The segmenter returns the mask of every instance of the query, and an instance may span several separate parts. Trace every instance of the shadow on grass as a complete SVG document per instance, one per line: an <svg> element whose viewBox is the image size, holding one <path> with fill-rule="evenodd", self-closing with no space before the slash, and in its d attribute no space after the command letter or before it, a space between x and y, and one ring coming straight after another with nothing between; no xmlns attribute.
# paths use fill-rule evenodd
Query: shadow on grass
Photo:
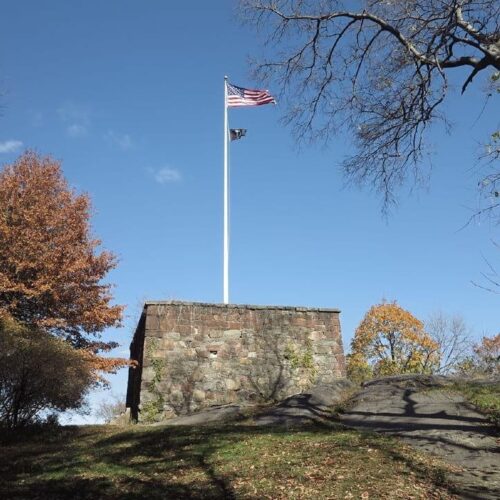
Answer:
<svg viewBox="0 0 500 500"><path fill-rule="evenodd" d="M182 499L187 498L200 499L232 498L208 491L204 487L193 484L187 485L173 482L167 483L149 478L145 480L139 479L125 479L119 482L104 478L81 479L76 477L67 479L53 480L27 486L17 485L9 491L2 491L2 498L9 499L90 499L161 499Z"/></svg>
<svg viewBox="0 0 500 500"><path fill-rule="evenodd" d="M242 446L254 437L275 436L293 436L295 432L306 433L314 440L316 434L330 438L338 431L330 426L316 424L297 427L272 426L258 427L239 424L219 425L203 427L137 427L122 431L108 427L69 428L45 441L41 435L34 440L19 439L19 444L11 443L5 447L0 457L0 499L94 499L101 498L140 499L184 499L236 499L237 495L234 486L239 474L217 463L216 454L225 453L230 455L235 447ZM351 431L341 430L334 446L359 454L359 442L378 448L384 455L408 465L418 476L439 484L442 479L436 475L429 477L429 470L400 453L390 440L369 434L355 434Z"/></svg>

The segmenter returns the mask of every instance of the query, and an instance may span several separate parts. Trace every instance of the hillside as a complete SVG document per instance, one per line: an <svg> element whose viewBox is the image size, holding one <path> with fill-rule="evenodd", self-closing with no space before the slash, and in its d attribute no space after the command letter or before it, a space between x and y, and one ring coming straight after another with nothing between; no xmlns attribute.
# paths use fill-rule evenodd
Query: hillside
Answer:
<svg viewBox="0 0 500 500"><path fill-rule="evenodd" d="M296 429L284 427L259 427L236 424L218 425L208 427L135 427L127 430L103 426L61 428L57 432L23 438L4 446L0 458L0 497L7 499L27 499L162 498L422 498L454 498L443 482L444 468L388 438L319 425Z"/></svg>
<svg viewBox="0 0 500 500"><path fill-rule="evenodd" d="M397 377L372 382L356 393L342 413L338 415L338 391L331 387L319 387L309 393L291 397L276 406L251 410L238 408L217 410L175 420L170 425L121 427L113 426L64 427L20 433L4 440L0 457L0 498L13 499L176 498L297 498L364 499L497 498L499 474L496 430L481 413L477 412L450 383L427 377ZM498 384L489 386L490 402L499 405ZM218 411L226 421L214 419Z"/></svg>

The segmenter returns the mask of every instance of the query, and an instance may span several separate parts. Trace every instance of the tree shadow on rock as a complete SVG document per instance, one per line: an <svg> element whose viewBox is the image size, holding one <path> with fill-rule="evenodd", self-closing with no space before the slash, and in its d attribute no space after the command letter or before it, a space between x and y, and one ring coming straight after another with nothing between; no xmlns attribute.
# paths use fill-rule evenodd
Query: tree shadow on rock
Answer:
<svg viewBox="0 0 500 500"><path fill-rule="evenodd" d="M264 332L260 335L255 337L255 349L259 354L259 358L255 358L249 369L248 376L249 385L254 389L258 399L264 402L272 402L279 401L290 384L291 373L284 352L285 339L283 335L279 335L274 332Z"/></svg>

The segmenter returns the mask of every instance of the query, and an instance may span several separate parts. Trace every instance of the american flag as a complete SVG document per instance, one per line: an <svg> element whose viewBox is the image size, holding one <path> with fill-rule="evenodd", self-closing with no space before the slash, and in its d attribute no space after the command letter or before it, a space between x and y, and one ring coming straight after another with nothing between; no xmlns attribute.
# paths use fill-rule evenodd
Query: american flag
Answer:
<svg viewBox="0 0 500 500"><path fill-rule="evenodd" d="M243 88L227 83L227 107L256 106L268 104L276 104L275 98L266 90L256 90Z"/></svg>

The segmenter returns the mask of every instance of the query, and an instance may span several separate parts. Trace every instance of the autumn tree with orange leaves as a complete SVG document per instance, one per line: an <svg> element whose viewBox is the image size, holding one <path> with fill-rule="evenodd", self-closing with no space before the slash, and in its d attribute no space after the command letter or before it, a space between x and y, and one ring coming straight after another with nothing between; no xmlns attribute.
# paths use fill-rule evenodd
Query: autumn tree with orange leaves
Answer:
<svg viewBox="0 0 500 500"><path fill-rule="evenodd" d="M474 347L474 352L478 369L483 373L489 375L500 375L500 334L490 337L483 337L480 343L476 344Z"/></svg>
<svg viewBox="0 0 500 500"><path fill-rule="evenodd" d="M351 345L351 353L347 358L348 374L352 379L360 381L371 377L404 373L430 373L439 367L440 353L438 343L425 333L423 323L396 303L383 303L371 307L356 330Z"/></svg>
<svg viewBox="0 0 500 500"><path fill-rule="evenodd" d="M491 337L484 336L480 342L474 345L472 355L466 358L458 367L458 372L465 376L494 377L500 376L500 333Z"/></svg>
<svg viewBox="0 0 500 500"><path fill-rule="evenodd" d="M101 242L92 235L90 223L91 205L88 195L78 194L69 187L62 173L60 162L28 151L12 164L6 165L0 173L0 317L9 318L35 331L44 331L64 340L84 357L98 380L101 372L112 372L127 363L124 359L104 357L99 354L115 348L117 343L101 341L101 333L105 328L120 325L123 307L112 304L111 285L101 282L107 273L116 266L116 258L112 253L100 249Z"/></svg>

